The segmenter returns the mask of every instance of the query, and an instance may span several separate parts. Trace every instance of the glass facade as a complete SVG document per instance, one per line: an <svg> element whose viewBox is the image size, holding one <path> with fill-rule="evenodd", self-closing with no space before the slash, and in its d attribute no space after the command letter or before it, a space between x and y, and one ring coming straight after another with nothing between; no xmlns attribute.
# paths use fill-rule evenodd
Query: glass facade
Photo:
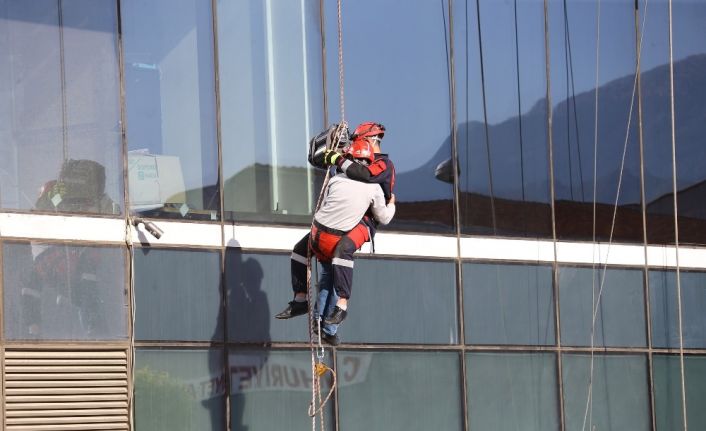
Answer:
<svg viewBox="0 0 706 431"><path fill-rule="evenodd" d="M290 249L309 226L326 173L307 163L308 140L344 115L351 128L366 120L387 126L382 149L395 163L396 216L376 237L376 245L356 255L350 313L338 332L343 344L324 348L325 360L338 376L332 398L323 410L325 429L564 430L670 430L706 427L704 380L706 357L706 153L703 106L706 71L706 2L673 0L673 64L670 60L670 2L522 0L419 0L412 6L398 0L359 0L342 4L344 85L339 82L338 15L335 2L255 0L0 0L0 325L1 429L23 424L14 397L35 397L28 386L44 374L23 377L11 354L35 351L51 373L73 360L70 349L102 352L114 349L124 353L133 419L123 419L129 430L263 430L308 428L313 375L306 317L285 321L273 317L291 300ZM163 230L161 239L138 228L152 222ZM41 354L50 350L65 355L57 365ZM322 394L334 386L324 377ZM314 263L312 283L322 270Z"/></svg>

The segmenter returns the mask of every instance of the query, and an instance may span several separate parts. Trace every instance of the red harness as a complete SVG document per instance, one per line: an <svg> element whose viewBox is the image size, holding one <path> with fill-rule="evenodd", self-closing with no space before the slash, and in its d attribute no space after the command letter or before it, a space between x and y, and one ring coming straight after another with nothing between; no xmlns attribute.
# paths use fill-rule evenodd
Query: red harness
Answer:
<svg viewBox="0 0 706 431"><path fill-rule="evenodd" d="M336 247L343 236L346 236L352 240L356 246L357 250L361 245L370 239L367 226L361 223L355 226L351 231L347 232L329 228L314 220L310 235L309 246L320 262L330 262L334 255Z"/></svg>

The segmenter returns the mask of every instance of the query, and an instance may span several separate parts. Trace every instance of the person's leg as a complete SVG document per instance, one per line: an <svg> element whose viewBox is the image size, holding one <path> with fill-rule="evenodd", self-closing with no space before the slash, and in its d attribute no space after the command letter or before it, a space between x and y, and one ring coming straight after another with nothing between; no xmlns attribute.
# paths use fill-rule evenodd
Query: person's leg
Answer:
<svg viewBox="0 0 706 431"><path fill-rule="evenodd" d="M332 313L326 317L326 324L339 324L347 316L347 302L351 294L354 264L354 254L369 238L368 229L362 222L340 239L336 247L332 261L333 277L334 288L339 298Z"/></svg>
<svg viewBox="0 0 706 431"><path fill-rule="evenodd" d="M317 310L318 314L323 319L330 316L332 313L338 300L338 296L333 286L333 272L331 263L323 263L319 263L321 272L319 280L319 293L317 305ZM337 324L327 324L322 321L321 325L325 333L332 335L336 334L338 326Z"/></svg>
<svg viewBox="0 0 706 431"><path fill-rule="evenodd" d="M294 298L282 312L274 316L279 319L288 319L308 312L308 304L306 299L307 291L307 256L310 234L306 234L294 247L291 256L291 281Z"/></svg>

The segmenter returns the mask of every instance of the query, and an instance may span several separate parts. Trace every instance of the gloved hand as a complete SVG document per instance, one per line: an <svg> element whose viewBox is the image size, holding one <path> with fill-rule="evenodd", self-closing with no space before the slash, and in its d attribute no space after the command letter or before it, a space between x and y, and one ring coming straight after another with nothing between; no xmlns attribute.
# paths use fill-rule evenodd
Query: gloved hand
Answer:
<svg viewBox="0 0 706 431"><path fill-rule="evenodd" d="M336 165L342 158L342 155L338 152L334 150L326 150L324 154L324 164L328 166Z"/></svg>

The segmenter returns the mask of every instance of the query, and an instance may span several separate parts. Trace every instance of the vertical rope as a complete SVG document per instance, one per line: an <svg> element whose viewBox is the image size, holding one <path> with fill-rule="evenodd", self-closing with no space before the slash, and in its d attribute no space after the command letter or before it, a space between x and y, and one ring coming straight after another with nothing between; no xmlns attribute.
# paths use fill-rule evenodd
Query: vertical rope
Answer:
<svg viewBox="0 0 706 431"><path fill-rule="evenodd" d="M679 242L677 185L676 177L677 173L676 160L675 116L674 72L673 55L673 19L672 0L669 0L669 66L670 88L670 105L671 127L672 173L673 200L674 212L674 221L676 277L679 333L679 348L681 391L683 426L684 431L688 431L685 380L684 355L682 303L680 275Z"/></svg>
<svg viewBox="0 0 706 431"><path fill-rule="evenodd" d="M555 328L557 334L556 341L558 350L556 359L557 361L557 378L559 382L559 408L561 429L565 430L565 413L563 395L563 371L561 349L561 335L558 282L557 245L556 222L556 199L554 171L553 134L553 117L551 91L551 72L549 30L549 0L543 0L544 24L545 71L546 81L546 116L549 174L552 237L553 253L552 278L555 299L554 303L555 311Z"/></svg>
<svg viewBox="0 0 706 431"><path fill-rule="evenodd" d="M592 314L594 314L596 309L596 251L597 247L596 238L597 188L597 161L598 133L599 89L600 51L600 34L601 0L597 0L596 21L596 35L595 78L594 91L595 95L594 102L594 130L593 173L593 189L592 212L592 248L593 252L592 261ZM588 414L590 422L592 418L592 378L589 382L586 406L582 429L585 429L586 417ZM590 373L592 377L593 371L593 361L594 335L592 330L590 345L591 349ZM589 421L589 431L592 425Z"/></svg>
<svg viewBox="0 0 706 431"><path fill-rule="evenodd" d="M493 178L491 158L491 154L488 121L485 82L484 61L482 37L480 13L480 0L476 0L478 35L479 47L480 69L481 78L482 98L484 118L484 126L486 153L488 171L490 200L493 234L497 234L497 226L494 194L493 185Z"/></svg>
<svg viewBox="0 0 706 431"><path fill-rule="evenodd" d="M338 0L337 5L338 33L338 56L339 78L340 111L341 115L341 123L345 122L345 109L344 86L344 72L343 55L342 12L342 0Z"/></svg>
<svg viewBox="0 0 706 431"><path fill-rule="evenodd" d="M514 0L513 4L515 39L515 48L516 78L518 105L518 116L520 159L520 169L522 193L522 200L524 203L526 198L525 193L524 155L522 113L520 77L519 46L518 24L517 7L517 0Z"/></svg>
<svg viewBox="0 0 706 431"><path fill-rule="evenodd" d="M657 430L655 408L652 338L652 329L651 318L652 314L650 300L650 285L648 261L648 248L646 191L644 161L644 153L643 114L642 104L641 81L641 69L639 63L636 64L638 78L637 87L638 115L638 131L640 166L640 191L642 223L643 245L643 256L644 262L643 269L645 302L644 303L647 328L648 368L649 401L650 405L652 429ZM640 8L636 0L634 11L635 41L636 48L639 45L638 35L641 31L639 17Z"/></svg>
<svg viewBox="0 0 706 431"><path fill-rule="evenodd" d="M605 261L603 265L598 294L594 302L595 306L593 310L591 330L591 347L590 372L588 390L588 396L582 429L585 429L589 406L592 412L592 386L594 367L595 324L603 290L605 285L605 280L611 247L613 239L617 215L617 212L622 184L627 147L629 141L630 129L638 80L638 71L640 70L641 58L641 50L644 34L646 15L647 17L647 0L645 0L642 29L638 43L637 50L637 59L635 77L634 79L625 137L620 167L615 201L614 201L612 218L608 242L606 250ZM596 185L596 170L597 162L595 155L597 152L597 141L594 149L594 228L593 237L595 251L595 216L596 194L595 183ZM589 422L589 430L593 429L591 423ZM593 267L595 272L595 254ZM592 421L592 416L589 420Z"/></svg>
<svg viewBox="0 0 706 431"><path fill-rule="evenodd" d="M307 288L307 301L309 309L308 318L308 327L310 343L311 357L312 387L312 397L308 413L312 418L312 431L316 431L316 414L320 415L321 430L325 429L323 407L333 394L336 384L335 372L323 364L324 350L321 341L321 315L316 324L318 328L317 345L314 344L314 310L312 298L311 272L311 261L312 257L311 248L307 246L307 274L306 278ZM342 0L337 0L338 47L339 87L341 120L335 130L335 135L327 149L336 149L344 133L348 133L345 118L344 79L343 52ZM321 396L320 377L323 375L318 372L317 365L322 366L332 374L333 381L331 389L323 402ZM330 170L327 170L321 190L314 211L314 215L319 209L330 178ZM315 407L318 401L319 407Z"/></svg>

